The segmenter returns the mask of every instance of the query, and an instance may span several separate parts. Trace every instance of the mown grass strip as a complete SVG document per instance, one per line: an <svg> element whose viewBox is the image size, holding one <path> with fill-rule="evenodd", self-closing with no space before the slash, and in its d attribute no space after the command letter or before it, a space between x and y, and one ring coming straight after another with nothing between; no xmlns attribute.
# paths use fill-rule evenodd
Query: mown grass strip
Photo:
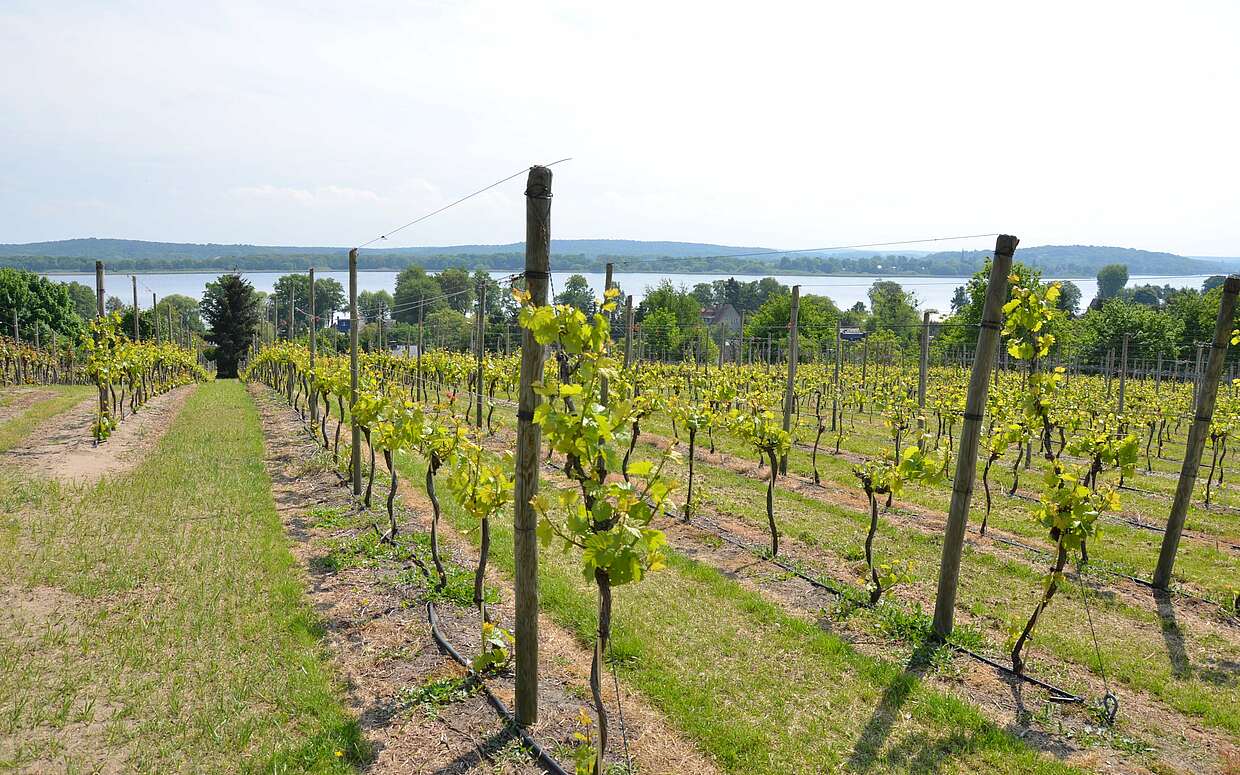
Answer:
<svg viewBox="0 0 1240 775"><path fill-rule="evenodd" d="M0 574L28 593L33 589L60 601L60 627L45 626L35 616L26 629L30 637L0 637L0 737L24 740L24 748L0 751L12 761L54 762L55 769L92 771L102 762L121 761L128 770L215 772L349 772L366 754L357 723L345 710L322 645L320 623L305 599L302 577L288 549L263 462L263 442L256 409L239 383L228 381L199 386L167 434L134 472L84 489L22 482L7 474L0 478L0 501L18 515L0 527L1 545L19 550L0 553ZM51 720L39 708L66 706L69 711ZM26 666L22 671L2 669L17 662Z"/></svg>
<svg viewBox="0 0 1240 775"><path fill-rule="evenodd" d="M820 773L847 767L855 771L888 772L959 771L1059 773L1075 770L1045 758L989 722L971 706L928 687L914 673L857 653L835 636L791 616L711 568L673 552L669 567L635 585L617 589L612 655L624 679L647 695L673 722L730 772ZM543 610L587 643L593 639L595 595L571 556L549 549L540 554L540 591ZM505 572L512 573L512 526L500 522L492 527L492 561ZM463 533L476 527L449 499L444 499L445 518ZM419 482L424 470L420 458L402 455L397 467L408 480Z"/></svg>

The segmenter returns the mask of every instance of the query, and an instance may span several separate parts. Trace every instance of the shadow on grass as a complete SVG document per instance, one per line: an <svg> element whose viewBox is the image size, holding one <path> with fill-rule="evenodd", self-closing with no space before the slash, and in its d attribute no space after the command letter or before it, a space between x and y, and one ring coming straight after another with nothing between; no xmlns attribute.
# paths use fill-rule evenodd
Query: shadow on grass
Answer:
<svg viewBox="0 0 1240 775"><path fill-rule="evenodd" d="M1176 615L1175 608L1168 591L1154 589L1153 593L1161 626L1161 632L1171 665L1173 677L1184 679L1191 676L1192 670Z"/></svg>
<svg viewBox="0 0 1240 775"><path fill-rule="evenodd" d="M847 762L847 769L854 771L867 771L883 766L880 755L900 714L901 708L926 672L928 660L935 647L933 643L927 642L920 645L914 652L903 670L887 687L878 706L863 730ZM886 754L885 759L896 754L898 748L904 757L922 758L932 748L938 748L938 743L922 736L919 743L916 737L903 741ZM914 749L922 747L920 752Z"/></svg>

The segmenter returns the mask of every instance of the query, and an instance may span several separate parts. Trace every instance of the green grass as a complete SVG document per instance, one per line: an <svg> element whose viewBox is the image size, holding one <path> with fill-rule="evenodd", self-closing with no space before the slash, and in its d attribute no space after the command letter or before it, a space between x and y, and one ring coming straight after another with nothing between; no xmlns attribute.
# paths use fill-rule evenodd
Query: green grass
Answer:
<svg viewBox="0 0 1240 775"><path fill-rule="evenodd" d="M0 767L90 771L112 762L124 771L233 772L349 772L367 753L356 722L344 708L321 641L321 625L304 597L302 577L288 549L262 460L262 436L255 407L239 384L229 381L201 385L155 450L131 474L79 489L0 476L0 575L8 620L0 627ZM50 602L42 611L27 610L13 602L32 593Z"/></svg>
<svg viewBox="0 0 1240 775"><path fill-rule="evenodd" d="M75 386L44 386L39 389L51 392L50 396L35 402L0 425L0 452L8 451L30 435L42 422L68 410L96 392L92 387Z"/></svg>
<svg viewBox="0 0 1240 775"><path fill-rule="evenodd" d="M650 575L639 584L617 588L612 655L624 680L639 689L727 772L819 773L843 769L874 772L1072 772L1070 767L1045 759L1016 738L993 726L968 704L934 690L899 665L861 655L833 635L791 616L717 571L673 552L667 569ZM596 595L578 571L577 558L554 549L540 552L540 591L542 608L585 643L593 638ZM512 526L501 522L493 527L492 562L507 573L512 573ZM470 518L446 498L444 517L460 531L471 530ZM407 479L420 482L423 461L402 454L398 467Z"/></svg>

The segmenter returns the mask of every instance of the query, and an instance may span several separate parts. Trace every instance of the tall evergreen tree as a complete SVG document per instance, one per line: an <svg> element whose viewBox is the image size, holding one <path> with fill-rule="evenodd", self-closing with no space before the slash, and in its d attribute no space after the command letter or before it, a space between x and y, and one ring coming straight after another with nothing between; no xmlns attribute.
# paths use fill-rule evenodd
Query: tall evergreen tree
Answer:
<svg viewBox="0 0 1240 775"><path fill-rule="evenodd" d="M258 298L252 286L238 274L226 274L207 284L200 307L203 317L211 327L205 338L214 345L207 357L215 361L217 366L217 375L222 378L231 378L237 376L239 362L249 349L259 321Z"/></svg>

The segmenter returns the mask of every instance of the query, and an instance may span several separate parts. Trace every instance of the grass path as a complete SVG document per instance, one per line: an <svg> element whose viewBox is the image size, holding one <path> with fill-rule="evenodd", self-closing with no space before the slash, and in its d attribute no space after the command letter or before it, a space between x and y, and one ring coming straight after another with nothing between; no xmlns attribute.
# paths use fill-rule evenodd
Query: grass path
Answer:
<svg viewBox="0 0 1240 775"><path fill-rule="evenodd" d="M0 768L66 771L263 772L348 772L363 753L355 721L344 711L321 645L317 621L304 599L303 584L277 517L262 456L262 436L255 408L238 383L220 381L200 386L150 456L132 473L78 489L20 479L0 471L0 600Z"/></svg>
<svg viewBox="0 0 1240 775"><path fill-rule="evenodd" d="M789 614L715 570L672 551L669 567L632 586L617 589L613 653L621 677L640 690L728 772L818 773L845 770L859 772L1072 772L1071 767L1043 758L1019 740L994 726L973 708L924 684L915 672L859 654L834 635ZM586 643L593 639L594 593L578 571L576 559L557 550L544 550L539 564L542 609ZM512 526L501 521L492 527L492 562L509 574L512 568ZM469 518L445 497L445 518L462 533L472 529ZM402 457L397 470L411 482L420 481L424 464L416 458Z"/></svg>

